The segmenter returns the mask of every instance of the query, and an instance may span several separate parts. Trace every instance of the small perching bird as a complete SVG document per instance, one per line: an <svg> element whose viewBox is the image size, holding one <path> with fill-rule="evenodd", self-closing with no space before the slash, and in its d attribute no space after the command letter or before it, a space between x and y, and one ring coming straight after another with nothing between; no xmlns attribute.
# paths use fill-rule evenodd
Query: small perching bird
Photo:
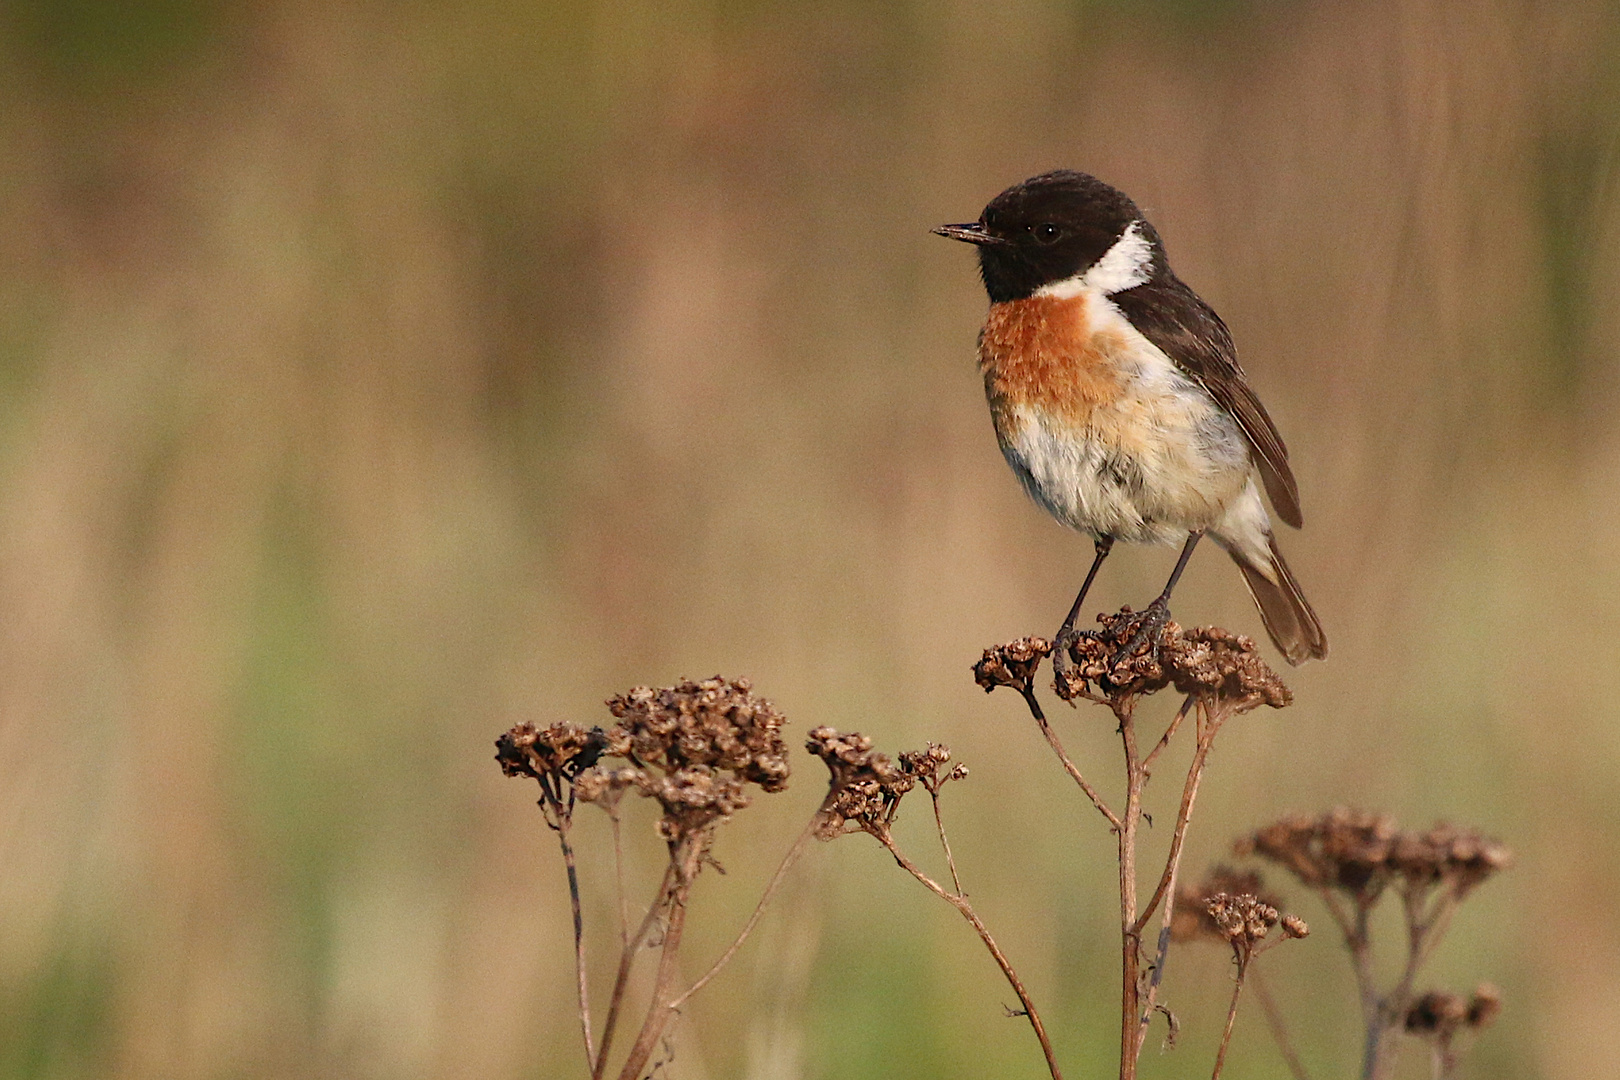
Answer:
<svg viewBox="0 0 1620 1080"><path fill-rule="evenodd" d="M1238 564L1273 642L1291 664L1327 655L1325 633L1276 546L1261 485L1279 517L1294 528L1302 524L1298 492L1283 440L1240 369L1230 334L1219 316L1170 270L1159 235L1127 195L1087 174L1059 169L1008 188L988 204L977 222L940 226L935 233L976 245L991 308L979 337L978 358L1001 451L1029 494L1061 523L1095 537L1096 557L1057 638L1054 656L1064 663L1084 597L1115 540L1185 545L1163 593L1144 611L1144 633L1168 620L1170 596L1197 542L1207 532Z"/></svg>

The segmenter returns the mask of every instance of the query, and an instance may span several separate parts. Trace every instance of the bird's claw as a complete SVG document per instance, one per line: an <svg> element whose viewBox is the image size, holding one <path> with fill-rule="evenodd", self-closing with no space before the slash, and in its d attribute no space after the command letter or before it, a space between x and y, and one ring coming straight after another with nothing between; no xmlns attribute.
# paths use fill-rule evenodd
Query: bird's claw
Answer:
<svg viewBox="0 0 1620 1080"><path fill-rule="evenodd" d="M1147 649L1146 655L1157 664L1161 632L1170 620L1170 612L1167 600L1160 596L1134 617L1134 629L1132 635L1115 654L1115 671L1127 667L1145 645Z"/></svg>

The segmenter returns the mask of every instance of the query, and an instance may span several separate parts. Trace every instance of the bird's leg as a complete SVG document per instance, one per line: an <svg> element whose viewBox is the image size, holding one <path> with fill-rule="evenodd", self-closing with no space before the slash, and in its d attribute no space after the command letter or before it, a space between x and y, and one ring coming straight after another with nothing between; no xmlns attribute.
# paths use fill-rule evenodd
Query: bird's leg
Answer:
<svg viewBox="0 0 1620 1080"><path fill-rule="evenodd" d="M1114 543L1113 537L1105 535L1095 539L1095 559L1053 644L1052 656L1055 671L1060 677L1073 665L1068 649L1076 637L1075 624L1086 596L1104 560L1109 553Z"/></svg>
<svg viewBox="0 0 1620 1080"><path fill-rule="evenodd" d="M1144 644L1148 644L1152 655L1157 655L1159 633L1169 620L1169 601L1173 590L1187 565L1194 549L1204 534L1202 530L1191 531L1174 569L1162 593L1135 618L1135 630L1128 642L1115 654L1117 663L1125 661L1135 654Z"/></svg>

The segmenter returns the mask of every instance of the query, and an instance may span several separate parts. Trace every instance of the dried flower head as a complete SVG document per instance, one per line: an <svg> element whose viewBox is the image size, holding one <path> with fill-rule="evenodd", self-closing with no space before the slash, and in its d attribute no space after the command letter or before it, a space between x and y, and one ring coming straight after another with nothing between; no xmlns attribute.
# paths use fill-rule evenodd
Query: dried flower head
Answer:
<svg viewBox="0 0 1620 1080"><path fill-rule="evenodd" d="M1222 892L1209 897L1204 906L1210 918L1223 938L1238 948L1251 949L1265 938L1271 928L1279 921L1280 915L1277 909L1251 894L1230 894Z"/></svg>
<svg viewBox="0 0 1620 1080"><path fill-rule="evenodd" d="M1490 982L1477 986L1470 1001L1466 1025L1470 1028L1477 1030L1490 1026L1500 1013L1502 1006L1500 990Z"/></svg>
<svg viewBox="0 0 1620 1080"><path fill-rule="evenodd" d="M1399 830L1391 817L1340 808L1316 818L1291 816L1264 827L1237 842L1239 854L1255 854L1286 867L1310 888L1333 888L1347 893L1363 908L1375 903L1386 886L1395 881L1410 891L1445 884L1458 899L1512 861L1508 848L1473 831L1442 824L1424 832Z"/></svg>
<svg viewBox="0 0 1620 1080"><path fill-rule="evenodd" d="M684 681L675 686L656 689L641 686L607 701L628 737L630 756L643 763L655 765L670 775L696 765L726 770L770 793L785 789L790 771L786 746L779 733L786 719L766 700L751 694L751 685L747 679L727 680L718 676L698 682Z"/></svg>
<svg viewBox="0 0 1620 1080"><path fill-rule="evenodd" d="M1171 924L1171 939L1182 942L1198 940L1226 941L1225 934L1218 926L1205 905L1216 894L1251 895L1270 906L1280 908L1282 903L1280 898L1266 890L1261 876L1253 870L1239 871L1225 865L1218 865L1212 869L1203 881L1191 888L1183 887L1177 890L1176 905Z"/></svg>
<svg viewBox="0 0 1620 1080"><path fill-rule="evenodd" d="M901 753L898 763L872 749L871 739L859 733L843 733L826 726L811 730L805 748L822 759L829 769L829 796L815 835L822 840L831 840L855 827L856 831L883 832L892 822L902 797L920 783L933 792L948 780L964 778L968 772L962 764L945 771L951 755L948 748L931 742L925 750Z"/></svg>
<svg viewBox="0 0 1620 1080"><path fill-rule="evenodd" d="M1184 694L1196 694L1208 701L1224 701L1232 713L1244 713L1263 704L1279 709L1292 703L1292 694L1261 657L1253 639L1214 626L1187 630L1170 620L1157 631L1156 646L1125 653L1141 624L1142 615L1125 608L1115 615L1099 615L1100 630L1080 635L1069 648L1074 663L1056 689L1067 700L1090 691L1092 685L1109 698L1149 694L1171 685Z"/></svg>
<svg viewBox="0 0 1620 1080"><path fill-rule="evenodd" d="M998 687L1009 687L1020 690L1033 684L1033 677L1041 662L1052 650L1052 642L1040 637L1023 637L1007 644L986 649L982 658L973 667L976 682L988 693Z"/></svg>
<svg viewBox="0 0 1620 1080"><path fill-rule="evenodd" d="M1414 885L1449 880L1459 898L1498 871L1511 865L1511 852L1499 842L1485 838L1476 832L1441 823L1425 832L1402 832L1396 837L1390 853L1390 863L1394 871Z"/></svg>
<svg viewBox="0 0 1620 1080"><path fill-rule="evenodd" d="M614 752L615 739L622 743L622 736L616 731L611 734L598 727L588 728L568 722L558 722L540 730L527 721L512 728L496 740L496 760L507 776L552 777L570 780L581 771L595 764L603 754Z"/></svg>

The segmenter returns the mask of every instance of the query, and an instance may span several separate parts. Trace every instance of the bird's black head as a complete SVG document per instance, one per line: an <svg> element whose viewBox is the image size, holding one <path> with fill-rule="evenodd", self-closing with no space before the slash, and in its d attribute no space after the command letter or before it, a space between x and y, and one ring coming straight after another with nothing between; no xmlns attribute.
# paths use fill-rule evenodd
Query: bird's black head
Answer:
<svg viewBox="0 0 1620 1080"><path fill-rule="evenodd" d="M1002 192L986 206L977 223L936 227L934 233L978 245L981 275L992 303L1025 298L1044 286L1098 269L1098 285L1105 294L1144 282L1166 269L1159 239L1131 199L1113 187L1085 173L1061 169L1029 179Z"/></svg>

